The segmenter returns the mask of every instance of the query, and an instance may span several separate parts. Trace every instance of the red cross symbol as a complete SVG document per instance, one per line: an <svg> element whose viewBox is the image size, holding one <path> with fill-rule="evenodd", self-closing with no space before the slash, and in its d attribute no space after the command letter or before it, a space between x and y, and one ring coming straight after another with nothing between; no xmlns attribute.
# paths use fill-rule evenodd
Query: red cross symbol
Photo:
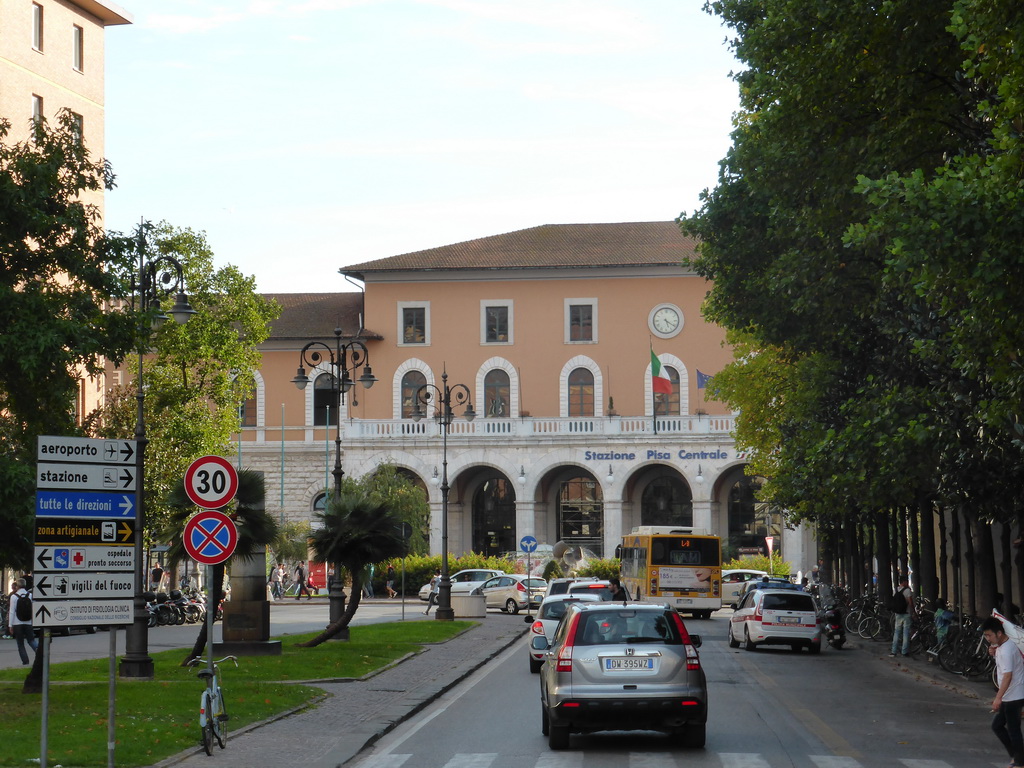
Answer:
<svg viewBox="0 0 1024 768"><path fill-rule="evenodd" d="M84 555L82 550L73 550L72 559L74 566L82 566L84 559Z"/></svg>

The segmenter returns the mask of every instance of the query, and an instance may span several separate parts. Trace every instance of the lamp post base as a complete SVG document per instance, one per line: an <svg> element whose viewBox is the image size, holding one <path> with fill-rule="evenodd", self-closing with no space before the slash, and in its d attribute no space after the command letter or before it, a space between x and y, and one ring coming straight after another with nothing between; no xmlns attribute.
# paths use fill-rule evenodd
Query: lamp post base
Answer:
<svg viewBox="0 0 1024 768"><path fill-rule="evenodd" d="M126 629L126 655L121 658L119 668L119 678L153 680L155 672L153 659L148 655L148 617L135 618L137 619Z"/></svg>
<svg viewBox="0 0 1024 768"><path fill-rule="evenodd" d="M346 600L347 596L342 585L341 580L336 578L332 583L328 591L329 601L329 626L340 620L344 616L346 608ZM346 627L330 639L337 641L347 641L350 639L349 628Z"/></svg>
<svg viewBox="0 0 1024 768"><path fill-rule="evenodd" d="M435 613L435 619L441 621L453 621L455 617L454 611L451 607L443 608L439 606Z"/></svg>
<svg viewBox="0 0 1024 768"><path fill-rule="evenodd" d="M439 589L438 598L438 607L435 613L436 620L443 621L453 621L455 617L451 602L451 583L447 575L447 569L445 569Z"/></svg>

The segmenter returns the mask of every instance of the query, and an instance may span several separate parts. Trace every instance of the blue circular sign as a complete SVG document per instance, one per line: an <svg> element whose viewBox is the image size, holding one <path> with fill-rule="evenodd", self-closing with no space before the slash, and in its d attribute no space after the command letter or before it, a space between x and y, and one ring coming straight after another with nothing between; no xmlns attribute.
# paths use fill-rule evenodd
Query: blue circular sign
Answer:
<svg viewBox="0 0 1024 768"><path fill-rule="evenodd" d="M537 539L535 537L527 535L520 540L520 546L521 550L527 553L532 553L537 549L538 543Z"/></svg>

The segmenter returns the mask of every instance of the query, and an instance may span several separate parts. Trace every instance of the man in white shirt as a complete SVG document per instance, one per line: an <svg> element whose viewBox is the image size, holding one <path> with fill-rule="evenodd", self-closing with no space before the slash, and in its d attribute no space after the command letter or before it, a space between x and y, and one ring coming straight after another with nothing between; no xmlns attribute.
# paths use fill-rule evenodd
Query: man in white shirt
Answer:
<svg viewBox="0 0 1024 768"><path fill-rule="evenodd" d="M988 617L981 625L985 639L990 645L990 652L995 658L999 687L990 707L995 714L991 728L1006 749L1012 761L1012 768L1024 767L1024 741L1021 730L1021 713L1024 708L1024 658L1015 643L1010 642L1001 621L995 617Z"/></svg>
<svg viewBox="0 0 1024 768"><path fill-rule="evenodd" d="M31 604L30 596L26 588L26 582L25 578L19 578L15 584L16 589L10 596L8 623L11 635L15 638L19 654L23 665L28 665L30 660L24 644L28 643L34 653L37 648L37 642L35 638L31 617L27 620L19 619L17 615L17 604L19 600L26 599Z"/></svg>

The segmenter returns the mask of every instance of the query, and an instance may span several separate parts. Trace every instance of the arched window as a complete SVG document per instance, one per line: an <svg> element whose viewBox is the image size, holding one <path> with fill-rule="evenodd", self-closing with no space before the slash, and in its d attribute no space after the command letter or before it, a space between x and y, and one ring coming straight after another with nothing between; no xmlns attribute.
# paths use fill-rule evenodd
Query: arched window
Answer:
<svg viewBox="0 0 1024 768"><path fill-rule="evenodd" d="M486 375L484 381L484 387L485 417L508 417L510 413L510 378L506 371L498 369L491 369Z"/></svg>
<svg viewBox="0 0 1024 768"><path fill-rule="evenodd" d="M568 376L568 417L593 417L595 412L594 383L594 374L586 368L576 368Z"/></svg>
<svg viewBox="0 0 1024 768"><path fill-rule="evenodd" d="M693 526L692 496L690 490L682 480L676 477L664 476L651 481L643 491L641 501L641 525L686 526Z"/></svg>
<svg viewBox="0 0 1024 768"><path fill-rule="evenodd" d="M336 426L339 420L337 402L337 396L336 379L332 374L322 373L314 380L313 405L314 426Z"/></svg>
<svg viewBox="0 0 1024 768"><path fill-rule="evenodd" d="M654 393L654 399L655 415L662 416L671 416L680 415L680 375L676 368L668 366L664 366L662 370L671 383L671 393Z"/></svg>
<svg viewBox="0 0 1024 768"><path fill-rule="evenodd" d="M413 370L406 373L402 378L401 389L402 418L411 418L417 409L417 404L421 409L425 407L420 402L418 405L416 397L418 390L427 383L425 376L421 371Z"/></svg>

